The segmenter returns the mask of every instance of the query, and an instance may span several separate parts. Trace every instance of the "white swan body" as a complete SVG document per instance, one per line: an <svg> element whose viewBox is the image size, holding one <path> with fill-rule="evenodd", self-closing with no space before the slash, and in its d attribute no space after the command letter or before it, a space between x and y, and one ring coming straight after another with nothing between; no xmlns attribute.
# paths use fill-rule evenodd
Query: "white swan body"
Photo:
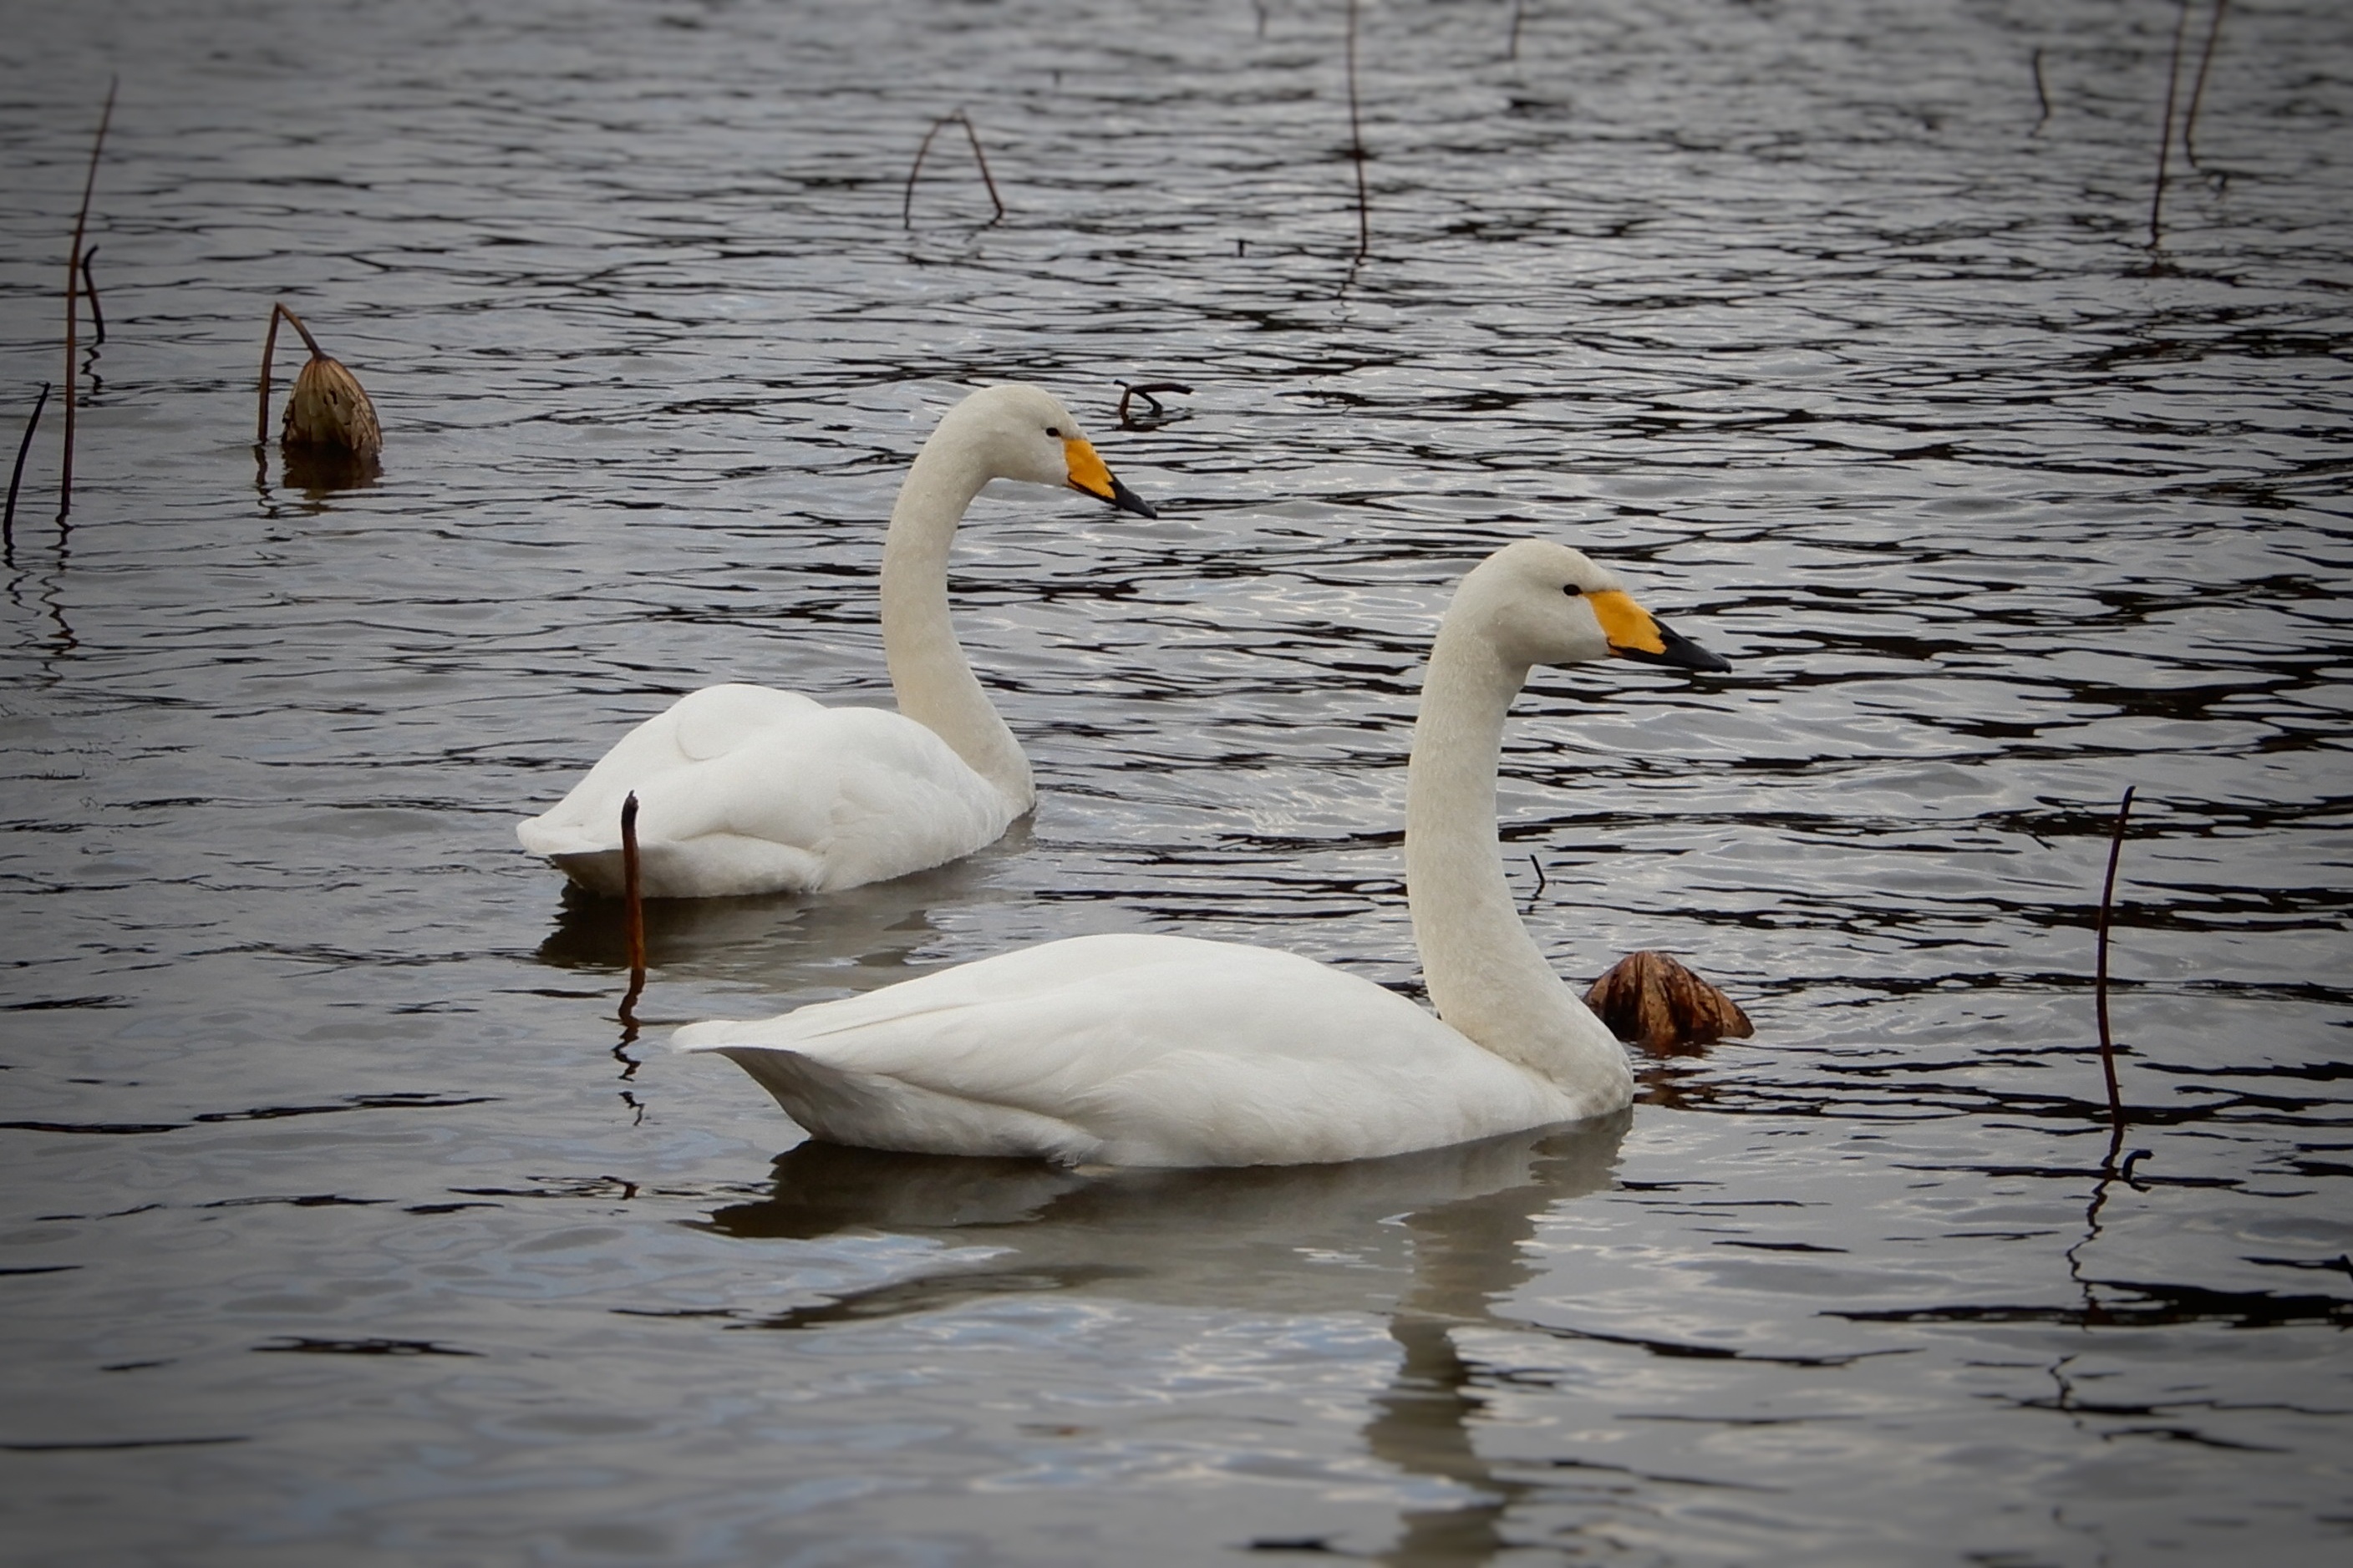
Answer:
<svg viewBox="0 0 2353 1568"><path fill-rule="evenodd" d="M1070 486L1148 517L1151 510L1112 477L1065 407L1039 388L1015 384L984 388L950 409L916 458L892 512L881 579L883 641L900 710L825 707L800 694L733 683L697 690L627 734L554 807L517 826L518 840L592 891L617 897L624 882L618 818L626 796L638 795L642 893L654 898L836 891L940 865L992 843L1036 801L1028 762L971 670L948 618L945 570L955 529L974 496L993 478Z"/></svg>
<svg viewBox="0 0 2353 1568"><path fill-rule="evenodd" d="M1723 668L1723 662L1651 620L1595 563L1562 546L1527 540L1498 552L1464 578L1433 648L1410 765L1406 856L1413 921L1437 1016L1364 979L1275 950L1167 936L1098 935L1040 944L760 1022L693 1024L675 1037L681 1050L722 1052L753 1075L812 1135L836 1142L918 1152L1039 1156L1068 1163L1186 1166L1325 1163L1403 1153L1618 1110L1630 1102L1632 1080L1622 1047L1553 973L1514 911L1494 830L1494 780L1505 711L1532 664L1623 655L1691 668Z"/></svg>

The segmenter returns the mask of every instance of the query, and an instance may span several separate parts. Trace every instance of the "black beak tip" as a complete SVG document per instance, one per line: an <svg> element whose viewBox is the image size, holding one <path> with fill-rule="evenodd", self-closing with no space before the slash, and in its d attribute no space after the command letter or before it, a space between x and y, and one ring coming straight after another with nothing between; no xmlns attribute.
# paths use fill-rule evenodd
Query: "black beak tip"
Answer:
<svg viewBox="0 0 2353 1568"><path fill-rule="evenodd" d="M1115 509L1150 519L1157 519L1157 511L1114 477L1112 481L1113 492L1111 500Z"/></svg>
<svg viewBox="0 0 2353 1568"><path fill-rule="evenodd" d="M1674 631L1662 623L1652 621L1662 641L1662 650L1655 653L1642 650L1620 649L1624 656L1640 662L1700 672L1727 672L1733 668L1728 660Z"/></svg>

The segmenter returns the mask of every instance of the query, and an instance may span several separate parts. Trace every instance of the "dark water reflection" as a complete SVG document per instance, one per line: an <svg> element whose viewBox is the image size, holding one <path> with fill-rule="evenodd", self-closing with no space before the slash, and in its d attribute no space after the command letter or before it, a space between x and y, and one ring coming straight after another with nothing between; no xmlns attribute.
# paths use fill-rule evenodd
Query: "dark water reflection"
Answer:
<svg viewBox="0 0 2353 1568"><path fill-rule="evenodd" d="M45 435L0 580L0 1111L1 1499L26 1563L1188 1563L1341 1554L1406 1563L2335 1562L2353 1514L2343 1332L2353 1307L2346 721L2353 12L2313 0L2233 7L2158 253L2142 243L2171 7L1672 0L1526 7L1516 62L1500 2L1364 8L1374 254L1356 268L1335 4L167 5L125 0L13 16L0 60L0 433L56 375L56 276L106 77L124 79L92 215L107 312L64 526ZM1736 670L1705 682L1616 668L1542 675L1509 739L1504 826L1532 927L1575 979L1644 945L1682 952L1748 1006L1757 1038L1651 1063L1630 1124L1340 1171L1149 1177L890 1159L811 1148L725 1064L664 1054L669 1025L837 995L1022 942L1103 930L1176 931L1286 945L1409 991L1418 982L1398 878L1405 733L1435 608L1470 560L1529 531L1587 545ZM623 1029L618 927L514 850L511 827L670 692L741 678L864 701L883 690L871 583L892 485L935 413L969 381L1017 374L1066 392L1155 522L1040 495L983 497L955 563L958 624L1039 775L1037 822L967 864L848 896L657 908L642 1031ZM377 473L309 472L249 447L261 324L285 297L368 384L387 430ZM2132 1180L2102 1176L2109 1128L2090 1019L2094 906L2116 799L2140 789L2115 918ZM902 176L923 127L961 103L987 141L1008 216L937 148L902 228ZM1123 431L1119 383L1191 385Z"/></svg>

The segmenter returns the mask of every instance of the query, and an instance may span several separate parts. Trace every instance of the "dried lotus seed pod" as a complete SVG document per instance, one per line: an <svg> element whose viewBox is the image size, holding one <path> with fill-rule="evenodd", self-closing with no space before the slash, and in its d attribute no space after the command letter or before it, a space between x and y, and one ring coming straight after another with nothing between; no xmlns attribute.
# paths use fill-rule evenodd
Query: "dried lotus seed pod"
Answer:
<svg viewBox="0 0 2353 1568"><path fill-rule="evenodd" d="M344 451L362 457L375 457L382 449L379 422L370 399L353 374L340 361L316 354L307 361L289 394L281 426L281 445L290 447L306 446Z"/></svg>
<svg viewBox="0 0 2353 1568"><path fill-rule="evenodd" d="M1585 996L1586 1005L1620 1039L1635 1041L1650 1051L1665 1052L1697 1047L1723 1037L1746 1038L1755 1032L1748 1017L1723 992L1665 953L1645 950L1628 956L1598 980Z"/></svg>

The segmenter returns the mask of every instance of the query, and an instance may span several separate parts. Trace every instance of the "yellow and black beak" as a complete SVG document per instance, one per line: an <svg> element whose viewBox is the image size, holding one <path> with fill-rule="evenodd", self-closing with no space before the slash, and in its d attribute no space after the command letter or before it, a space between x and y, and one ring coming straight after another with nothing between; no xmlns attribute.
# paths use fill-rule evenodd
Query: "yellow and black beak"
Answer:
<svg viewBox="0 0 2353 1568"><path fill-rule="evenodd" d="M1155 510L1114 477L1090 443L1082 438L1071 438L1064 440L1070 487L1112 503L1116 509L1148 518L1157 518Z"/></svg>
<svg viewBox="0 0 2353 1568"><path fill-rule="evenodd" d="M1598 617L1612 654L1640 662L1700 671L1729 671L1730 662L1659 622L1622 591L1610 590L1584 595Z"/></svg>

